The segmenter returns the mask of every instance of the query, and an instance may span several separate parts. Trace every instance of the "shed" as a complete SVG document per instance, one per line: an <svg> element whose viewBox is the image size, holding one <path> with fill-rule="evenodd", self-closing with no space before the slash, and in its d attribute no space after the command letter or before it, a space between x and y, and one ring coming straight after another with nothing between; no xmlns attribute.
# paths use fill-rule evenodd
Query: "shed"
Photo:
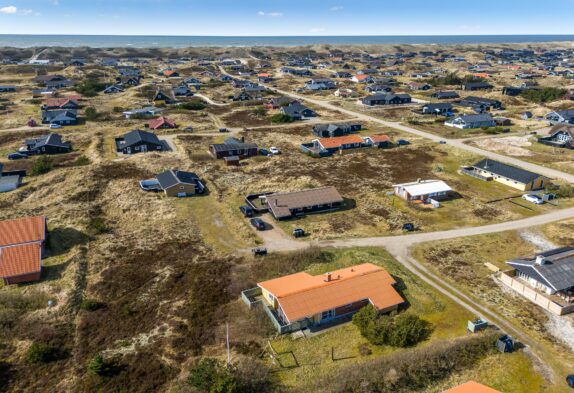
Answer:
<svg viewBox="0 0 574 393"><path fill-rule="evenodd" d="M504 336L499 337L496 343L496 346L499 351L503 353L509 353L513 351L514 347L514 345L513 341L511 337L507 335L502 335Z"/></svg>

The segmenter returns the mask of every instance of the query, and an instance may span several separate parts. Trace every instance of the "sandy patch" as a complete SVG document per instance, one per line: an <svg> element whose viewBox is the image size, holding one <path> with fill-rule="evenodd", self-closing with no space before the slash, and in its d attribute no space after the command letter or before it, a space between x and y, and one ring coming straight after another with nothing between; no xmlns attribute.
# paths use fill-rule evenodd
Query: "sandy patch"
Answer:
<svg viewBox="0 0 574 393"><path fill-rule="evenodd" d="M501 152L508 155L515 156L533 156L534 153L523 147L528 147L532 144L529 140L529 136L508 136L510 137L498 138L493 138L478 140L473 143L480 148L491 151Z"/></svg>

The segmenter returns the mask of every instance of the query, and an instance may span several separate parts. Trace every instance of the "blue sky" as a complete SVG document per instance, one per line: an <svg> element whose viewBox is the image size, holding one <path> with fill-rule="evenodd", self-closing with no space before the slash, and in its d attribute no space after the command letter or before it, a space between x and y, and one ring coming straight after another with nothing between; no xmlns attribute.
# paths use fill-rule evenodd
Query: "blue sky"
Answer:
<svg viewBox="0 0 574 393"><path fill-rule="evenodd" d="M184 0L0 0L0 34L85 34L160 35L226 35L230 36L261 35L463 35L488 34L574 34L574 0L485 0L477 1L455 0Z"/></svg>

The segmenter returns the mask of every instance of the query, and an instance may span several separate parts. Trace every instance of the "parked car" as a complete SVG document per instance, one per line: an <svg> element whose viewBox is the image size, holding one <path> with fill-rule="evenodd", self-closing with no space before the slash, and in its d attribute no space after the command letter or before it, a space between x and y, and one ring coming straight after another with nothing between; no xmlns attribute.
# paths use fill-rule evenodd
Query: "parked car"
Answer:
<svg viewBox="0 0 574 393"><path fill-rule="evenodd" d="M224 133L228 132L228 129L226 128L221 128L220 127L219 132Z"/></svg>
<svg viewBox="0 0 574 393"><path fill-rule="evenodd" d="M540 196L533 194L524 194L521 198L529 202L537 204L543 204L544 202L544 201Z"/></svg>
<svg viewBox="0 0 574 393"><path fill-rule="evenodd" d="M259 150L259 154L265 156L271 155L270 154L270 152L266 149L260 148Z"/></svg>
<svg viewBox="0 0 574 393"><path fill-rule="evenodd" d="M446 144L448 143L444 140L440 140L439 143L440 144Z"/></svg>
<svg viewBox="0 0 574 393"><path fill-rule="evenodd" d="M59 129L63 127L61 125L52 123L53 124L50 124L49 128L52 129Z"/></svg>
<svg viewBox="0 0 574 393"><path fill-rule="evenodd" d="M272 155L276 155L281 154L280 148L279 150L277 147L271 147L269 150L269 151Z"/></svg>
<svg viewBox="0 0 574 393"><path fill-rule="evenodd" d="M257 230L261 231L266 229L266 224L262 219L258 218L252 218L250 221L251 225L255 227Z"/></svg>
<svg viewBox="0 0 574 393"><path fill-rule="evenodd" d="M186 127L182 130L188 132L193 132L193 127L191 126L187 127Z"/></svg>
<svg viewBox="0 0 574 393"><path fill-rule="evenodd" d="M245 217L253 217L254 213L254 211L252 207L246 205L242 205L241 207L240 205L240 210Z"/></svg>
<svg viewBox="0 0 574 393"><path fill-rule="evenodd" d="M267 249L263 247L256 247L251 250L254 256L262 256L267 255Z"/></svg>
<svg viewBox="0 0 574 393"><path fill-rule="evenodd" d="M566 381L569 387L574 388L574 375L569 375L566 377Z"/></svg>
<svg viewBox="0 0 574 393"><path fill-rule="evenodd" d="M13 152L15 153L10 153L7 158L10 160L26 159L29 157L26 153L20 152Z"/></svg>
<svg viewBox="0 0 574 393"><path fill-rule="evenodd" d="M304 237L306 235L305 231L301 228L297 228L293 230L293 236L296 238Z"/></svg>
<svg viewBox="0 0 574 393"><path fill-rule="evenodd" d="M400 146L408 145L411 143L408 140L400 139L398 140L397 141L397 145Z"/></svg>
<svg viewBox="0 0 574 393"><path fill-rule="evenodd" d="M402 230L407 232L411 232L415 230L415 227L413 223L406 223L402 225Z"/></svg>

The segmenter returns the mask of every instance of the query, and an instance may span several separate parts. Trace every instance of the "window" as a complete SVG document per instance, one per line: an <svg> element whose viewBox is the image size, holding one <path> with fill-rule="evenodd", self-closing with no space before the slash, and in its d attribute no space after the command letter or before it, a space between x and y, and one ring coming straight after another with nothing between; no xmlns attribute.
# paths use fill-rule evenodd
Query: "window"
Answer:
<svg viewBox="0 0 574 393"><path fill-rule="evenodd" d="M321 318L322 320L334 318L335 314L335 311L333 310L330 310L322 312Z"/></svg>
<svg viewBox="0 0 574 393"><path fill-rule="evenodd" d="M274 297L273 295L269 293L268 296L269 301L272 303L274 302Z"/></svg>

